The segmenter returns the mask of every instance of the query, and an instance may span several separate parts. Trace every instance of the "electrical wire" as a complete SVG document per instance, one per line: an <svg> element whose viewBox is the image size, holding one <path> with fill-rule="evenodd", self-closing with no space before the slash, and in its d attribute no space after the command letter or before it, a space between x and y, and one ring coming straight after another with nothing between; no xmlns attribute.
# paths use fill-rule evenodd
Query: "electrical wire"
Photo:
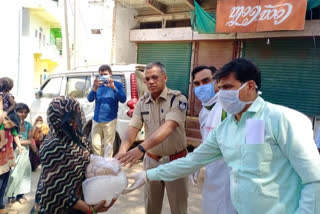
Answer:
<svg viewBox="0 0 320 214"><path fill-rule="evenodd" d="M81 10L79 10L79 14L80 20L86 34L86 37L89 38L88 29L85 23L81 14ZM71 3L70 0L68 0L70 7L73 18L75 15L75 8L73 8Z"/></svg>

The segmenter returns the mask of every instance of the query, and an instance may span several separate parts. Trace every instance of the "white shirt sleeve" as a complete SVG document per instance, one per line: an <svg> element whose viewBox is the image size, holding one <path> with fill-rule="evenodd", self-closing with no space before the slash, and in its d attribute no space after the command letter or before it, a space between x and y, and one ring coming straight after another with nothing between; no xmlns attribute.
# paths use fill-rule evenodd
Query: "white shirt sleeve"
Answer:
<svg viewBox="0 0 320 214"><path fill-rule="evenodd" d="M320 148L320 126L319 126L316 140L317 147Z"/></svg>

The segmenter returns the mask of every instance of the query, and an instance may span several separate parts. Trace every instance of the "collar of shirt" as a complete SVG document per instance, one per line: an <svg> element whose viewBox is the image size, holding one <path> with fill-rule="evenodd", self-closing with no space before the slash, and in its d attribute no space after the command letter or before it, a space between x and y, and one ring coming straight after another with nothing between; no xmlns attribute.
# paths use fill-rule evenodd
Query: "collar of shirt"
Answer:
<svg viewBox="0 0 320 214"><path fill-rule="evenodd" d="M212 109L216 103L216 102L211 105L209 106L202 106L205 108L210 111Z"/></svg>
<svg viewBox="0 0 320 214"><path fill-rule="evenodd" d="M245 115L247 115L251 113L253 114L256 113L262 109L265 103L264 99L259 96L254 100L254 101L247 111L242 114L241 120L245 117L250 117ZM234 122L238 123L238 122L235 117L235 115L231 115L233 116L231 117Z"/></svg>
<svg viewBox="0 0 320 214"><path fill-rule="evenodd" d="M168 99L168 90L166 86L163 91L161 93L159 97L160 97L166 100ZM152 97L151 93L149 91L149 95L146 100L146 103L151 102L149 101L155 102L155 101Z"/></svg>

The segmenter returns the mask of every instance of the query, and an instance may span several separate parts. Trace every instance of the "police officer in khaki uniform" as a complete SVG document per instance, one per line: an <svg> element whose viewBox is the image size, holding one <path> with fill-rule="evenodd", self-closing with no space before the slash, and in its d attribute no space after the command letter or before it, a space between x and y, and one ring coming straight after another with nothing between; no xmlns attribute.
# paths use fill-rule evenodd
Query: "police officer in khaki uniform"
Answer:
<svg viewBox="0 0 320 214"><path fill-rule="evenodd" d="M187 155L185 129L184 125L187 107L187 101L185 97L181 92L166 88L167 77L165 68L161 63L155 62L147 65L145 69L145 73L144 81L149 91L140 99L135 108L134 113L129 125L126 136L121 145L119 152L116 156L124 165L129 164L131 165L144 156L144 170L154 168L161 164L167 163L178 158L184 157ZM187 204L188 190L187 186L188 178L182 178L171 182L159 181L153 181L146 184L144 193L146 214L161 214L164 193L165 188L166 189L171 211L172 214L183 214L187 213ZM128 151L135 139L139 131L144 124L145 127L146 137L144 142L137 147Z"/></svg>

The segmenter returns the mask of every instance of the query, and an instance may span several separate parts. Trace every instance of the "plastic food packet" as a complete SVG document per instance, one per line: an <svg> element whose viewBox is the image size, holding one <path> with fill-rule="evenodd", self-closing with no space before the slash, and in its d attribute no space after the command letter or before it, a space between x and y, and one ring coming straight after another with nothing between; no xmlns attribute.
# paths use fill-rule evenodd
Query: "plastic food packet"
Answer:
<svg viewBox="0 0 320 214"><path fill-rule="evenodd" d="M86 170L86 180L82 184L85 202L88 204L93 205L98 203L103 200L105 200L110 203L112 199L118 197L127 186L128 184L127 178L125 172L121 169L121 165L119 161L113 158L108 158L95 155L92 154L90 157L90 162Z"/></svg>
<svg viewBox="0 0 320 214"><path fill-rule="evenodd" d="M86 169L86 178L96 177L97 176L110 175L114 176L118 175L121 169L121 166L119 161L113 158L107 158L91 154L90 157L90 162Z"/></svg>

